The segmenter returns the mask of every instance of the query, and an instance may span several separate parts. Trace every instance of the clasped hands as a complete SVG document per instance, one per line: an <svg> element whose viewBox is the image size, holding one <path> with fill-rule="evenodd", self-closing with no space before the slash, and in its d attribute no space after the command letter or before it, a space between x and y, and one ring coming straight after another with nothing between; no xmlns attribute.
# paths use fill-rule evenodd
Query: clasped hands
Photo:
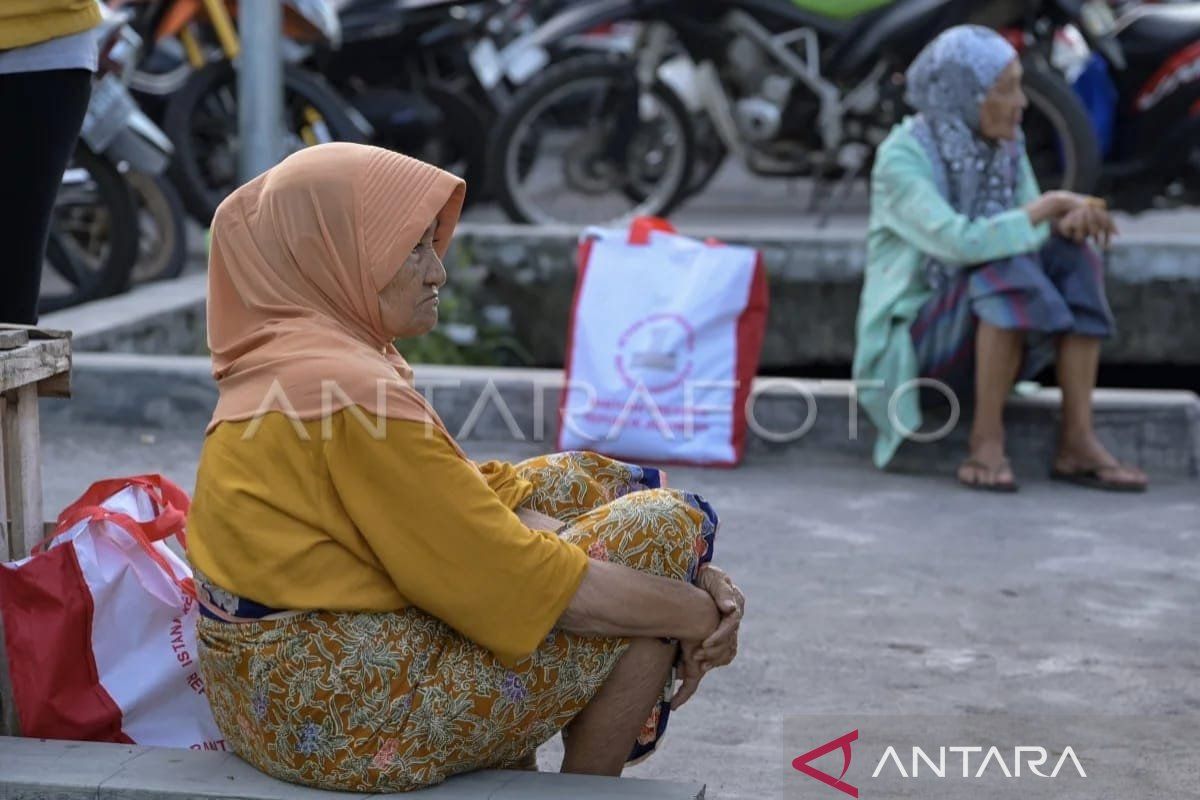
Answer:
<svg viewBox="0 0 1200 800"><path fill-rule="evenodd" d="M730 664L737 655L739 629L744 614L745 596L724 570L710 564L700 566L696 585L710 594L721 616L716 629L703 641L696 642L682 641L677 676L683 682L672 698L671 709L679 708L695 693L701 680L709 670Z"/></svg>
<svg viewBox="0 0 1200 800"><path fill-rule="evenodd" d="M1059 213L1054 217L1053 226L1057 234L1080 244L1090 239L1101 247L1107 248L1118 231L1104 201L1099 198L1062 191L1049 192L1057 202Z"/></svg>

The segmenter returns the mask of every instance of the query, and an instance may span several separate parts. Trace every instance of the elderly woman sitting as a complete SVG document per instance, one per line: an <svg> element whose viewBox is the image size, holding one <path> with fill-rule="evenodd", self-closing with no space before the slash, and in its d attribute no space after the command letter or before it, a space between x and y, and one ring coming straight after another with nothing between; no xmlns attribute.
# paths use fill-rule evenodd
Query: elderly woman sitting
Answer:
<svg viewBox="0 0 1200 800"><path fill-rule="evenodd" d="M1019 122L1027 103L1021 87L1022 68L1015 49L999 34L980 26L961 26L944 32L917 57L907 75L909 101L919 113L898 125L879 149L873 173L867 268L858 319L854 373L861 402L879 432L874 454L878 467L888 464L904 437L921 428L920 386L939 382L957 397L974 398L969 457L959 467L958 480L970 488L1012 492L1018 488L1006 456L1002 415L1005 401L1018 377L1033 378L1057 355L1057 378L1062 391L1062 426L1052 477L1102 489L1140 491L1147 487L1144 473L1117 462L1094 435L1091 405L1101 342L1114 328L1103 286L1102 261L1085 241L1107 241L1116 230L1101 201L1064 192L1040 193L1023 145Z"/></svg>
<svg viewBox="0 0 1200 800"><path fill-rule="evenodd" d="M690 696L707 670L727 664L735 655L744 598L726 575L708 563L718 520L702 497L661 487L660 473L585 453L558 454L515 464L470 462L417 389L392 340L427 333L438 319L438 290L447 278L441 262L456 224L465 188L460 179L385 149L336 143L304 150L237 190L218 208L213 227L208 324L219 401L204 444L189 525L189 549L201 602L200 662L216 721L234 752L272 776L317 788L378 792L417 789L469 770L529 766L538 746L562 730L565 741L564 771L617 775L627 759L652 750L670 711ZM684 683L667 702L675 666Z"/></svg>

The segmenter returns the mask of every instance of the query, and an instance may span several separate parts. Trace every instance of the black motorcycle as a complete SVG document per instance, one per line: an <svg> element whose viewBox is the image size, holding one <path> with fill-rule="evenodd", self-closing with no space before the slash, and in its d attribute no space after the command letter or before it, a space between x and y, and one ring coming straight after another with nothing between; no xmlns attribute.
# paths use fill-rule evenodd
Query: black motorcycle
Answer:
<svg viewBox="0 0 1200 800"><path fill-rule="evenodd" d="M478 200L484 188L486 147L484 132L492 128L499 113L510 102L510 85L501 53L505 45L524 30L534 28L528 3L512 0L351 0L338 10L343 39L340 48L319 47L306 64L324 76L368 121L373 129L372 143L414 156L464 177L470 188L468 199Z"/></svg>
<svg viewBox="0 0 1200 800"><path fill-rule="evenodd" d="M1099 153L1087 112L1062 76L1050 66L1038 38L1052 38L1054 27L1072 21L1099 0L977 2L973 0L900 0L848 19L826 16L790 0L583 0L543 23L529 46L550 48L558 41L604 25L634 21L642 25L633 56L576 58L554 65L522 90L498 125L489 154L490 184L511 219L537 223L621 223L636 215L666 215L697 187L692 172L698 168L711 175L728 152L758 176L811 177L826 208L835 207L858 179L869 174L875 148L906 112L902 71L928 41L947 27L972 21L1029 33L1024 83L1031 102L1026 129L1032 159L1044 187L1091 191L1099 176ZM1100 35L1091 43L1105 52L1115 48L1110 36Z"/></svg>
<svg viewBox="0 0 1200 800"><path fill-rule="evenodd" d="M1103 140L1105 158L1100 187L1112 206L1128 212L1200 203L1200 3L1139 6L1125 14L1112 26L1123 55L1117 61L1101 51L1104 75L1100 79L1107 89L1099 100L1089 104L1093 114L1110 133Z"/></svg>

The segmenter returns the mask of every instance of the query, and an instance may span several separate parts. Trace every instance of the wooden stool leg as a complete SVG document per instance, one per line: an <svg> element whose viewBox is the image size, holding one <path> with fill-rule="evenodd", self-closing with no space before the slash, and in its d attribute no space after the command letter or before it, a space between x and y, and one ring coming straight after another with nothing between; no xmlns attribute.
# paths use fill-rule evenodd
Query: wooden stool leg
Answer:
<svg viewBox="0 0 1200 800"><path fill-rule="evenodd" d="M28 554L27 548L39 542L43 528L42 491L40 463L40 446L37 385L30 384L9 392L3 417L4 469L9 521L9 559L22 558Z"/></svg>

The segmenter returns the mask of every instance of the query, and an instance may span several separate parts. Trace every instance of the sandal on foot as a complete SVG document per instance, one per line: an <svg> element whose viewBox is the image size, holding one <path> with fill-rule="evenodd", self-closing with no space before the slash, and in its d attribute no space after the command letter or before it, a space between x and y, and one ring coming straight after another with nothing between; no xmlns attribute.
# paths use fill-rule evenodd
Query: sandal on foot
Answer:
<svg viewBox="0 0 1200 800"><path fill-rule="evenodd" d="M960 464L959 471L964 467L970 467L985 474L992 482L986 483L978 480L972 481L965 480L959 475L958 480L962 486L970 489L998 493L1016 493L1019 489L1019 484L1014 480L1000 482L996 480L996 476L1002 471L1011 469L1009 462L1005 459L996 466L991 466L973 458L969 458Z"/></svg>
<svg viewBox="0 0 1200 800"><path fill-rule="evenodd" d="M1104 474L1117 470L1128 469L1126 465L1116 462L1109 464L1104 464L1068 470L1053 467L1050 474L1051 479L1058 481L1108 492L1137 493L1145 492L1148 486L1147 482L1118 481L1105 479Z"/></svg>

